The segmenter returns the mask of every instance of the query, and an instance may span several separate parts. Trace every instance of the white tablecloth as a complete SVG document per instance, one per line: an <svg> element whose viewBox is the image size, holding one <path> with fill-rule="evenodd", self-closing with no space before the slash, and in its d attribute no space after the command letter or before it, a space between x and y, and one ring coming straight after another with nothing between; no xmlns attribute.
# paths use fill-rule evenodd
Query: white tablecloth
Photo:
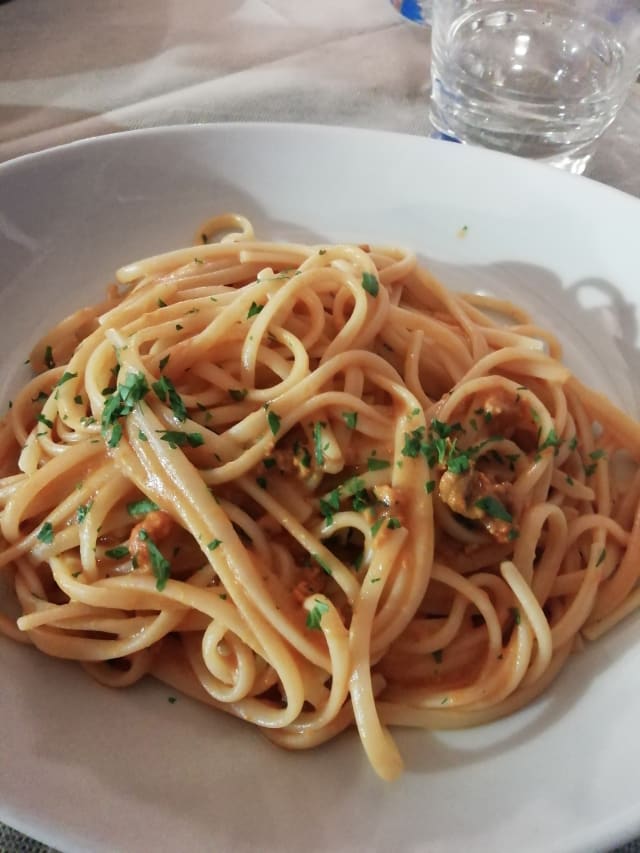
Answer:
<svg viewBox="0 0 640 853"><path fill-rule="evenodd" d="M429 31L403 22L386 0L169 0L12 0L0 5L0 161L82 137L153 125L245 120L313 122L388 129L428 135ZM640 197L640 84L636 86L623 112L602 142L591 169L593 177ZM27 853L45 849L0 824L0 852ZM640 851L640 845L631 845L626 850Z"/></svg>

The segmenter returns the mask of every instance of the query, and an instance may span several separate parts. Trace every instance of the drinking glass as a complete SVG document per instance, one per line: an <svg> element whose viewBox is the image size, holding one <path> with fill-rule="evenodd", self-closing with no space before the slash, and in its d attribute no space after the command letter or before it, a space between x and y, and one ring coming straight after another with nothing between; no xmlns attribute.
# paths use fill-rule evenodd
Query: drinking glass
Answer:
<svg viewBox="0 0 640 853"><path fill-rule="evenodd" d="M640 0L549 0L433 0L431 122L440 136L545 161L575 173L582 173L588 164L598 140L617 115L640 69Z"/></svg>

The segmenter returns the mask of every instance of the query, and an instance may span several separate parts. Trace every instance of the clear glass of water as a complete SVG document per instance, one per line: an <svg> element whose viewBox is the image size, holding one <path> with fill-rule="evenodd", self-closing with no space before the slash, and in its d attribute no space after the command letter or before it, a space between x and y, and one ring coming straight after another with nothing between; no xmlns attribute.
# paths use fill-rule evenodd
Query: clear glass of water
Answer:
<svg viewBox="0 0 640 853"><path fill-rule="evenodd" d="M598 140L616 116L640 70L640 0L549 0L433 0L432 41L432 87L430 118L438 136L541 160L576 173L582 173L588 164Z"/></svg>

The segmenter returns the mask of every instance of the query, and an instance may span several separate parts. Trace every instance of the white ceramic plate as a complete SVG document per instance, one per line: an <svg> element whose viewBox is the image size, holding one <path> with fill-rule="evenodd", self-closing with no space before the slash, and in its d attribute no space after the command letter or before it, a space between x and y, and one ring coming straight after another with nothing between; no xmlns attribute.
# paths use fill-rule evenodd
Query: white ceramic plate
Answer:
<svg viewBox="0 0 640 853"><path fill-rule="evenodd" d="M398 737L408 768L393 786L380 782L371 771L354 731L313 753L289 754L272 747L253 729L182 698L170 705L169 690L151 681L118 693L96 685L78 668L0 639L0 819L67 851L388 851L598 851L640 832L640 619L633 618L574 660L544 698L510 719L478 729L452 733L400 732ZM261 235L274 238L395 242L416 248L451 285L502 293L526 305L563 337L572 368L638 414L637 315L640 298L640 202L593 183L526 162L459 146L382 133L299 126L219 125L155 130L98 138L0 165L0 394L6 403L23 374L22 361L38 334L73 308L98 298L117 265L186 242L201 219L228 208L249 214Z"/></svg>

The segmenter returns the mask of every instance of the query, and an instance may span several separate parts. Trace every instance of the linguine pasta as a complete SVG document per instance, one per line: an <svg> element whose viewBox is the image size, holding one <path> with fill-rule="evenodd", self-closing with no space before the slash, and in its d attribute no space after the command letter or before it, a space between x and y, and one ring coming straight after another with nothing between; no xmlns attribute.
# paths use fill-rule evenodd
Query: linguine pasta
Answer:
<svg viewBox="0 0 640 853"><path fill-rule="evenodd" d="M296 749L316 746L355 724L374 770L386 780L398 776L403 763L387 727L455 728L483 723L515 711L542 692L584 640L598 637L640 604L639 425L577 380L562 363L559 343L510 303L448 292L403 249L348 245L307 246L259 241L245 218L229 214L206 223L193 246L121 267L104 303L78 311L49 332L31 352L34 377L20 390L0 428L0 567L11 579L21 613L17 621L0 615L0 631L53 656L77 661L101 684L124 688L148 674L203 702L263 728L274 744Z"/></svg>

